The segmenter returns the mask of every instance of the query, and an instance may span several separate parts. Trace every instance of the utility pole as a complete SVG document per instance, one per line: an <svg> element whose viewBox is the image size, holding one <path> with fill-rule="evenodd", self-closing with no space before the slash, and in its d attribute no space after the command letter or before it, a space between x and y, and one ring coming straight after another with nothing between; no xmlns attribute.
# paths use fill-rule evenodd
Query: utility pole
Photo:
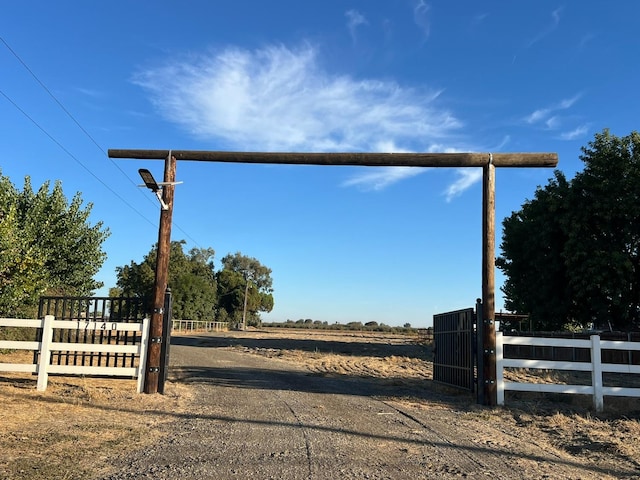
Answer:
<svg viewBox="0 0 640 480"><path fill-rule="evenodd" d="M245 285L244 302L243 309L242 326L241 330L243 331L246 330L246 318L247 306L248 296L249 284L249 280L247 276L245 276Z"/></svg>
<svg viewBox="0 0 640 480"><path fill-rule="evenodd" d="M165 300L165 293L168 281L168 274L171 240L171 233L173 206L176 172L176 158L169 152L165 160L164 177L162 192L162 206L160 216L155 277L153 308L149 332L150 342L147 352L147 370L145 374L144 393L151 394L158 392L161 358L163 330L163 321Z"/></svg>

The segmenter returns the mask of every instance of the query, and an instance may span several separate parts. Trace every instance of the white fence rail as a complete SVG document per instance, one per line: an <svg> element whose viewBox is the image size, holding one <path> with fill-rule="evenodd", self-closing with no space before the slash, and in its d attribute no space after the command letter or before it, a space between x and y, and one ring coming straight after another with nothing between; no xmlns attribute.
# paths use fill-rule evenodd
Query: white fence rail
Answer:
<svg viewBox="0 0 640 480"><path fill-rule="evenodd" d="M0 371L12 372L38 373L37 390L42 391L46 390L49 374L84 375L101 375L137 378L137 392L142 392L146 359L146 348L148 340L148 319L144 319L141 323L135 323L65 320L55 320L54 316L48 315L41 320L23 319L0 319L0 326L9 327L19 327L42 328L42 341L18 341L0 340L0 349L39 350L39 364L9 363L0 363ZM51 351L131 354L139 355L138 367L119 367L72 365L55 365L50 363ZM121 345L82 343L65 343L52 341L54 329L71 329L122 332L126 331L140 333L142 339L138 345Z"/></svg>
<svg viewBox="0 0 640 480"><path fill-rule="evenodd" d="M634 388L615 386L603 386L603 372L630 374L640 374L640 365L602 363L601 349L633 351L640 351L640 343L636 342L601 340L599 335L592 335L589 340L533 337L504 336L499 331L496 335L497 404L504 405L505 390L514 391L541 392L592 395L595 410L601 412L604 407L603 396L617 396L640 397L640 388ZM591 385L574 385L512 382L504 380L504 368L517 368L555 370L584 371L591 372ZM506 345L525 345L547 347L590 348L591 356L591 362L558 361L503 358L504 347Z"/></svg>
<svg viewBox="0 0 640 480"><path fill-rule="evenodd" d="M218 332L223 331L227 331L229 324L226 322L204 321L186 320L172 320L172 331L179 333L183 332L210 331Z"/></svg>

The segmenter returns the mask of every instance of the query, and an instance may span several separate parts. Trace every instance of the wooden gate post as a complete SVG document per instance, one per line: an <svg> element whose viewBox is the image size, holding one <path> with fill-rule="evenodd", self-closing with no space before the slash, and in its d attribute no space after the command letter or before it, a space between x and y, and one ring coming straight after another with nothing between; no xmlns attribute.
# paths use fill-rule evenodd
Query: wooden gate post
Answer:
<svg viewBox="0 0 640 480"><path fill-rule="evenodd" d="M496 373L496 347L495 324L495 168L492 155L490 153L488 164L483 167L483 220L482 285L482 324L477 328L482 328L483 349L482 353L483 383L483 405L495 406L497 402Z"/></svg>
<svg viewBox="0 0 640 480"><path fill-rule="evenodd" d="M144 393L150 394L158 392L158 388L160 373L161 357L163 332L164 300L168 279L168 272L170 252L171 229L176 172L176 158L170 152L165 160L164 181L162 192L163 202L167 205L168 209L161 209L158 239L153 308L149 336L149 345L147 359L147 366L145 374Z"/></svg>

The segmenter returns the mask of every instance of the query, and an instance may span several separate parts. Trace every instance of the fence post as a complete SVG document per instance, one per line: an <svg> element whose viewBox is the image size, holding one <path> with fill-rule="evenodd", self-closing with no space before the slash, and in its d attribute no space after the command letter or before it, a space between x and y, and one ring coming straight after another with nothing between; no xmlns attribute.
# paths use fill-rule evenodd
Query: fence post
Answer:
<svg viewBox="0 0 640 480"><path fill-rule="evenodd" d="M46 391L48 380L48 368L51 358L51 344L53 336L53 322L55 318L53 315L45 315L45 316L42 322L42 334L38 367L37 391Z"/></svg>
<svg viewBox="0 0 640 480"><path fill-rule="evenodd" d="M145 317L142 321L142 329L140 341L140 346L139 365L138 369L137 392L139 393L143 393L145 381L147 360L147 347L149 339L149 322L150 324L149 318Z"/></svg>
<svg viewBox="0 0 640 480"><path fill-rule="evenodd" d="M603 399L603 390L602 367L600 335L591 335L591 352L592 374L592 385L594 390L593 395L593 404L596 412L602 412L604 408Z"/></svg>
<svg viewBox="0 0 640 480"><path fill-rule="evenodd" d="M504 406L504 383L503 360L503 332L496 332L496 378L497 400L497 405Z"/></svg>

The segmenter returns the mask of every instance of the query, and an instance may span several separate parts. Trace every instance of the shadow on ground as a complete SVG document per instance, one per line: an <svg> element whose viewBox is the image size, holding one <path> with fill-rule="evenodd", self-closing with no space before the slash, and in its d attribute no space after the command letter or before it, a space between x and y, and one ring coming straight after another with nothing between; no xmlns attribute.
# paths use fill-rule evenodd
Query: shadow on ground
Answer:
<svg viewBox="0 0 640 480"><path fill-rule="evenodd" d="M327 375L296 371L238 367L217 368L213 367L171 367L171 380L187 384L207 384L211 386L274 390L287 390L314 393L341 394L367 396L426 398L433 399L435 393L432 380L380 379L347 375ZM468 398L470 394L465 392L464 397Z"/></svg>
<svg viewBox="0 0 640 480"><path fill-rule="evenodd" d="M433 352L427 346L416 343L397 344L387 343L367 343L366 338L352 342L346 342L322 339L270 338L252 338L237 336L195 336L172 336L171 345L177 345L210 348L235 347L242 347L253 349L298 350L308 352L342 354L358 356L386 357L391 356L402 356L430 360Z"/></svg>
<svg viewBox="0 0 640 480"><path fill-rule="evenodd" d="M264 358L257 356L239 358L244 353L235 349L296 350L312 353L334 353L352 356L377 357L401 356L426 359L430 357L430 350L422 344L386 344L366 343L366 337L361 341L351 342L317 339L250 338L239 336L195 336L172 337L172 348L206 348L212 351L198 365L188 364L170 366L170 380L188 384L200 384L248 389L285 390L318 393L355 395L377 397L401 397L434 400L434 396L442 396L441 401L447 402L455 398L464 402L474 401L471 393L439 385L426 378L392 377L379 378L359 373L311 372L299 367L282 363L265 362ZM453 398L444 399L452 394Z"/></svg>

